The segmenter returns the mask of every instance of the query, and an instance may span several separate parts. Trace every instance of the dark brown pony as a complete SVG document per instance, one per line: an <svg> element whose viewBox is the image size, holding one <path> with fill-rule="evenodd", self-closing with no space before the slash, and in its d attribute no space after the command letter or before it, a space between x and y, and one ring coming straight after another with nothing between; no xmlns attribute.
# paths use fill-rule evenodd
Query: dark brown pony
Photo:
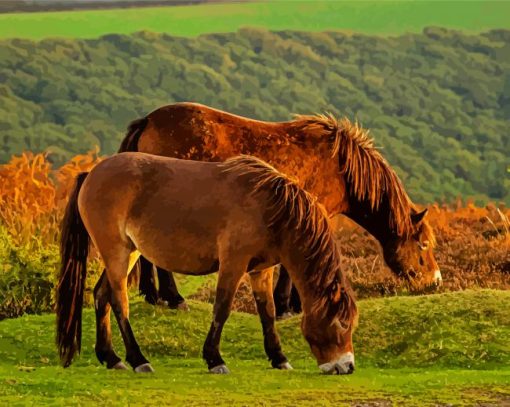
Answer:
<svg viewBox="0 0 510 407"><path fill-rule="evenodd" d="M178 103L159 108L143 118L131 123L119 151L138 151L171 157L204 161L222 161L238 154L249 154L258 157L274 166L280 171L296 179L299 185L318 197L330 216L344 214L363 227L380 242L386 263L396 275L410 281L412 287L440 282L441 275L433 253L435 240L433 232L425 218L426 211L419 212L409 198L396 174L374 146L366 131L346 119L338 120L331 115L299 116L294 120L286 122L267 122L252 120L193 103ZM173 307L184 304L184 299L179 295L171 274L158 268L161 297ZM155 302L158 295L152 281L152 265L142 258L142 268L140 288L149 302ZM277 314L284 313L287 297L275 292ZM276 290L289 285L279 283Z"/></svg>
<svg viewBox="0 0 510 407"><path fill-rule="evenodd" d="M287 266L303 302L302 330L321 369L328 373L348 374L354 370L352 335L357 315L356 306L348 283L340 268L340 258L326 214L314 197L284 175L257 158L245 156L230 159L224 163L209 163L160 157L141 153L123 153L102 161L90 173L79 176L67 206L63 223L61 244L62 264L57 297L57 344L63 365L68 367L81 344L81 315L89 240L96 246L107 268L94 289L97 335L95 348L98 359L109 368L126 369L113 349L110 325L110 305L113 309L126 347L126 359L136 372L154 371L137 344L129 320L127 280L133 254L140 253L156 264L190 275L200 275L219 271L213 319L203 350L203 356L212 373L229 373L219 351L221 333L241 278L248 272L251 278L254 295L263 328L265 350L274 368L291 369L281 349L279 337L275 329L275 314L272 296L272 274L274 265L281 263Z"/></svg>

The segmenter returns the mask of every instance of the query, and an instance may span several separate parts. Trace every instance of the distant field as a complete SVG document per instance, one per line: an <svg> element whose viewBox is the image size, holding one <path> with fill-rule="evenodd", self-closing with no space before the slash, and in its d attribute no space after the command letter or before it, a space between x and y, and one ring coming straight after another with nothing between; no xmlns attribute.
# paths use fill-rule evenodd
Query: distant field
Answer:
<svg viewBox="0 0 510 407"><path fill-rule="evenodd" d="M502 1L385 1L303 2L281 1L277 2L256 2L244 4L214 4L191 6L84 11L5 14L0 16L0 38L15 37L37 39L48 37L66 37L93 38L109 33L129 33L146 30L184 36L191 36L214 32L232 32L243 26L257 26L275 30L289 29L306 31L343 30L380 34L397 34L405 32L420 32L424 27L433 25L475 31L510 27L510 2Z"/></svg>

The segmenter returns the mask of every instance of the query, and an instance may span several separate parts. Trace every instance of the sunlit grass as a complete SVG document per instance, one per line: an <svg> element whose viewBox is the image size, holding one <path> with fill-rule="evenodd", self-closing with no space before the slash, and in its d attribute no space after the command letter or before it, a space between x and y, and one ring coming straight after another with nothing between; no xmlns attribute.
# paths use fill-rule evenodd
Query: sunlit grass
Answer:
<svg viewBox="0 0 510 407"><path fill-rule="evenodd" d="M329 377L321 375L299 330L299 317L278 324L284 350L296 369L292 373L272 370L264 355L260 325L256 316L235 312L227 322L222 342L222 352L232 372L229 376L211 376L199 356L211 318L211 305L191 301L191 312L184 313L144 304L137 298L132 300L131 321L141 347L157 371L153 375L139 376L131 372L112 372L99 365L93 352L95 329L92 309L85 310L83 348L82 354L71 367L65 370L59 367L54 346L54 315L30 316L0 322L0 403L25 402L31 404L84 404L92 402L120 405L128 403L200 405L214 399L218 405L274 404L285 405L317 405L318 401L323 404L348 405L354 401L384 400L407 405L430 405L437 404L472 405L478 402L499 402L510 397L510 317L504 305L510 303L510 292L484 290L416 297L407 297L359 301L361 316L359 328L355 335L357 370L351 377ZM114 330L115 345L122 356L124 352L116 326Z"/></svg>

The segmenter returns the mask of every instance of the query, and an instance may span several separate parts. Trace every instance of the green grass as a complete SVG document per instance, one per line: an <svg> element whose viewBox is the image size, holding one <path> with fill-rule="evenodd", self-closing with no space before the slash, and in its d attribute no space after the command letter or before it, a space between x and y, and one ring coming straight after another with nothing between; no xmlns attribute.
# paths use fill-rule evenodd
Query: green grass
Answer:
<svg viewBox="0 0 510 407"><path fill-rule="evenodd" d="M397 404L414 405L438 404L472 405L476 402L504 403L510 401L510 316L507 310L510 299L510 292L484 290L416 297L405 297L359 301L361 316L359 327L355 335L356 343L357 371L350 377L334 377L321 375L300 333L298 316L279 325L284 350L294 366L295 371L283 372L270 369L263 352L261 331L257 316L234 313L227 322L222 342L222 352L232 372L229 376L219 377L207 374L205 365L200 359L200 351L211 318L211 305L191 301L192 312L184 313L147 305L138 300L133 301L131 319L141 347L156 369L156 374L142 376L129 372L112 372L99 365L93 353L94 331L92 310L85 310L83 348L82 356L68 369L59 368L53 343L54 315L30 316L0 322L0 404L47 404L66 405L96 403L109 405L142 404L202 405L214 400L217 405L348 405L355 401L390 401ZM116 348L123 354L118 332L114 330Z"/></svg>
<svg viewBox="0 0 510 407"><path fill-rule="evenodd" d="M48 37L94 38L107 33L130 33L142 30L168 33L179 36L191 36L214 32L232 32L244 26L256 26L274 30L288 29L306 31L343 30L379 34L397 34L405 32L419 32L426 26L433 25L475 31L510 27L510 2L481 0L463 1L430 1L379 1L305 2L288 1L270 2L257 2L242 4L209 4L205 5L114 10L5 14L0 16L0 38L15 37L37 39Z"/></svg>

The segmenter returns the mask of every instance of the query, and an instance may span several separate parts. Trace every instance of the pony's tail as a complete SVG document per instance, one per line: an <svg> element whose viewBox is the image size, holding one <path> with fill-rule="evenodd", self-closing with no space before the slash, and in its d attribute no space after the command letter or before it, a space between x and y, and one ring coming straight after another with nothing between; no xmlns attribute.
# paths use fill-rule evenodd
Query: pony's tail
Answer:
<svg viewBox="0 0 510 407"><path fill-rule="evenodd" d="M127 152L134 152L138 151L138 143L139 139L147 125L148 121L147 116L133 121L129 124L126 135L121 143L118 153Z"/></svg>
<svg viewBox="0 0 510 407"><path fill-rule="evenodd" d="M75 353L81 351L81 326L83 299L86 275L86 266L90 240L89 235L83 223L78 210L78 196L82 185L88 173L80 173L76 179L75 185L70 195L61 227L60 251L61 255L61 268L57 290L57 303L56 307L57 321L57 334L56 341L61 361L64 367L68 367L71 363Z"/></svg>

